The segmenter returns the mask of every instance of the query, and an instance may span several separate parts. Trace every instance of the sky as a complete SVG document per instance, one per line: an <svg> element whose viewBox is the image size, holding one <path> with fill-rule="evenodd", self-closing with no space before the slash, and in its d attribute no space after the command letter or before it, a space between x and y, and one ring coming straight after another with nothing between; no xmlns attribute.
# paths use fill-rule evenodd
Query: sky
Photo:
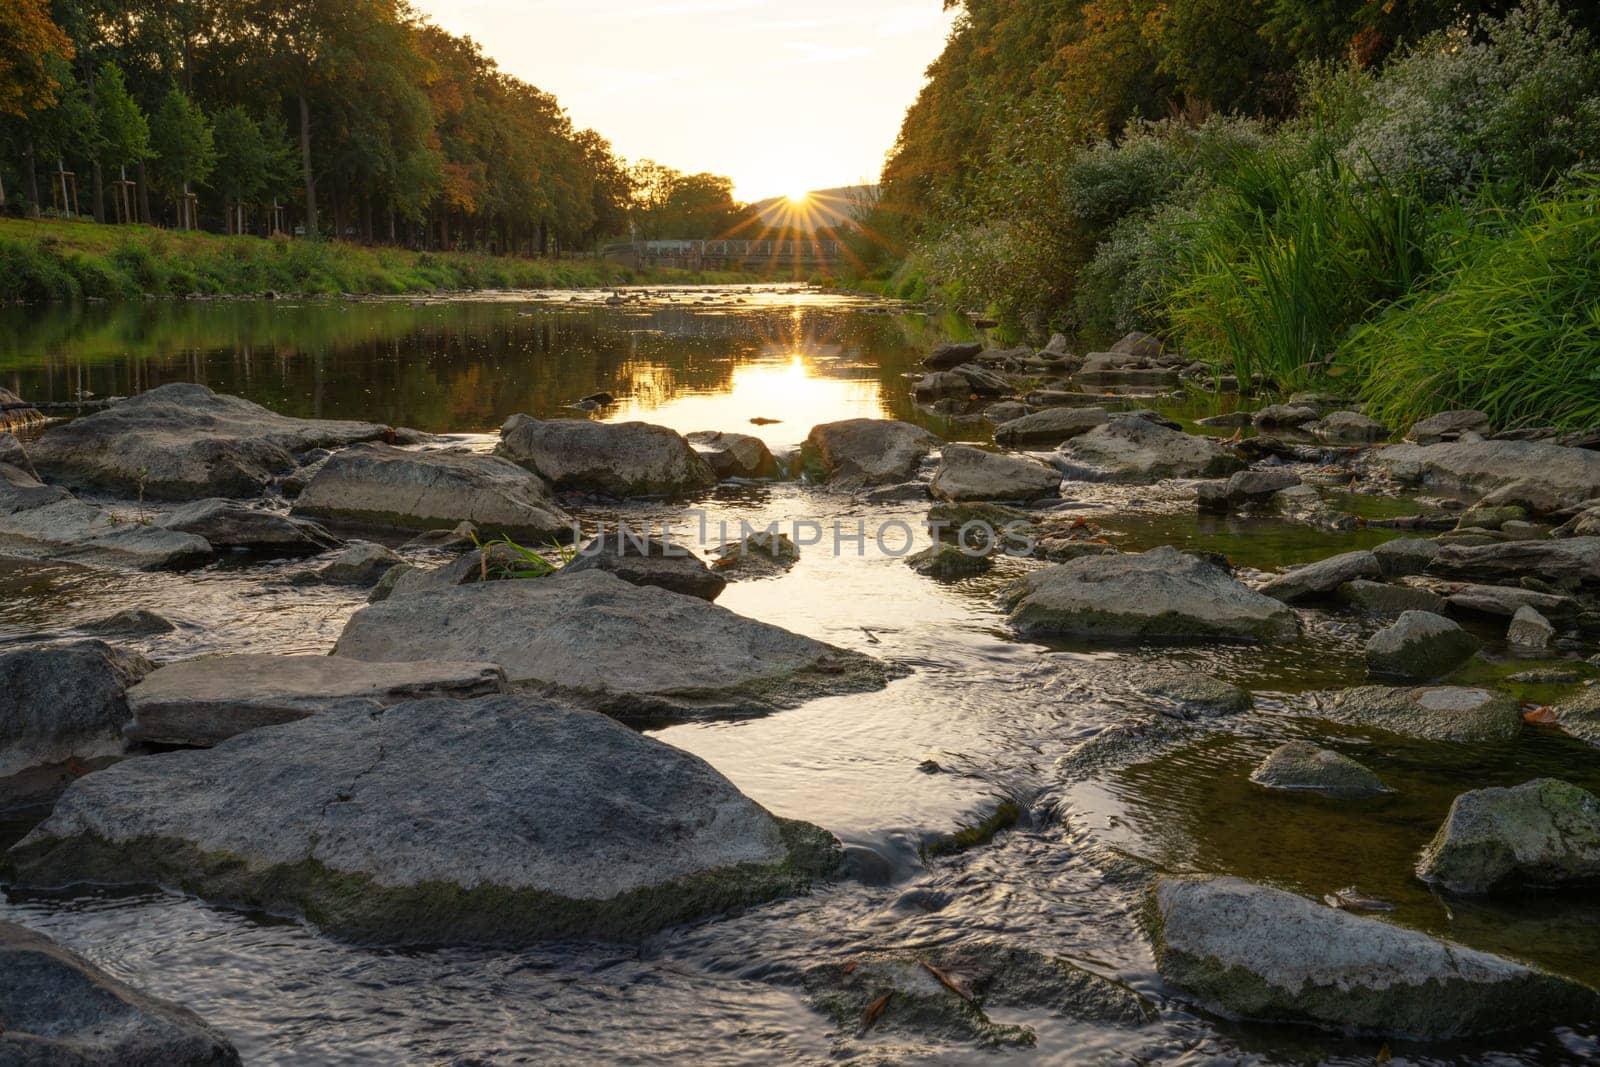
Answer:
<svg viewBox="0 0 1600 1067"><path fill-rule="evenodd" d="M556 95L579 127L591 127L610 139L617 154L632 160L649 158L682 171L721 173L734 179L737 197L748 201L876 181L904 114L922 86L926 68L939 54L953 17L935 0L412 0L415 7L444 29L472 37L505 71Z"/></svg>

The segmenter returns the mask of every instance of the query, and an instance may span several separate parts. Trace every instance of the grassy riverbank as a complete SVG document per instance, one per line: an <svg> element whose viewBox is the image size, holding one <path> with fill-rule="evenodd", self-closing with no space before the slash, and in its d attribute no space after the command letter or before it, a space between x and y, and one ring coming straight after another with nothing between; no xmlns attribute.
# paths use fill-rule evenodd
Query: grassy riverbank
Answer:
<svg viewBox="0 0 1600 1067"><path fill-rule="evenodd" d="M1214 369L1279 390L1331 389L1367 400L1373 414L1397 426L1448 408L1479 407L1501 428L1544 423L1578 428L1600 422L1600 315L1593 304L1600 274L1600 44L1552 0L1529 0L1500 20L1484 18L1425 37L1379 64L1307 63L1299 69L1289 112L1129 121L1114 138L1088 139L1068 122L1029 122L1012 131L1010 148L962 168L947 210L919 228L902 263L881 265L879 285L896 296L931 291L958 307L982 308L1027 333L1069 332L1092 348L1133 328L1152 331ZM1026 68L1037 53L1023 48L1015 61Z"/></svg>
<svg viewBox="0 0 1600 1067"><path fill-rule="evenodd" d="M674 270L638 271L589 259L537 260L464 253L434 253L334 242L219 235L78 222L0 219L0 302L137 298L143 295L180 296L192 293L249 295L265 292L387 294L475 288L578 288L633 283L655 284L756 281L754 275Z"/></svg>

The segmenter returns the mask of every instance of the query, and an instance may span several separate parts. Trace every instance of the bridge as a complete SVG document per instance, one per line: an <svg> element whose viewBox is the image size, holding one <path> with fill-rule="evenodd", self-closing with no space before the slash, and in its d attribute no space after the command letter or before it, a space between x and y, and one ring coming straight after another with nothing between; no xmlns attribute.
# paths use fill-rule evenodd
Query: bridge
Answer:
<svg viewBox="0 0 1600 1067"><path fill-rule="evenodd" d="M834 240L667 240L627 242L608 246L604 251L605 257L621 259L634 266L661 266L701 269L749 270L822 267L838 263L845 256L844 243Z"/></svg>

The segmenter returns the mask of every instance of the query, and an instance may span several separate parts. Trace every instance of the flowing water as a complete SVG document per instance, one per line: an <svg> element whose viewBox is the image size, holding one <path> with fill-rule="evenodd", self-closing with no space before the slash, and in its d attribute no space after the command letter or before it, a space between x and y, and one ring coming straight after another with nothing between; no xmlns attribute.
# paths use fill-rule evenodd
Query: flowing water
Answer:
<svg viewBox="0 0 1600 1067"><path fill-rule="evenodd" d="M900 663L910 672L880 693L826 699L758 719L674 726L656 736L701 755L771 811L823 825L846 842L857 877L809 896L663 934L639 946L561 945L526 951L377 951L328 940L299 924L220 909L168 893L5 897L0 916L38 928L148 991L185 1002L232 1037L250 1063L573 1063L972 1062L1151 1064L1372 1062L1380 1043L1222 1021L1188 1010L1161 985L1134 917L1141 899L1123 855L1166 870L1232 872L1318 896L1351 886L1393 904L1393 920L1600 983L1600 907L1587 897L1530 896L1470 904L1434 898L1409 872L1457 791L1552 774L1600 788L1591 749L1545 732L1496 746L1425 745L1338 730L1330 743L1370 765L1397 791L1377 803L1333 803L1260 794L1244 780L1253 764L1285 738L1330 736L1309 718L1316 690L1358 682L1370 620L1312 611L1304 639L1285 648L1152 646L1117 651L1016 641L995 601L1000 589L1032 564L1002 558L991 574L948 585L920 577L870 535L863 544L812 547L781 577L733 582L718 603L740 613ZM951 326L905 310L799 288L656 290L618 307L601 294L498 294L422 300L184 303L0 313L0 383L38 401L125 394L169 381L197 381L295 415L376 420L437 432L484 451L508 414L585 416L568 405L601 390L619 399L592 416L760 434L777 451L795 447L815 423L861 415L914 419L949 439L986 440L987 423L915 407L904 376ZM1064 957L1151 996L1161 1013L1144 1027L1077 1023L1042 1011L993 1013L1037 1031L1036 1048L996 1054L888 1029L857 1038L807 1008L799 976L869 949L921 947L995 938ZM74 633L74 626L136 604L179 621L179 632L133 643L157 659L223 651L325 653L364 594L288 583L300 563L223 563L192 573L139 575L0 559L0 642ZM1334 533L1267 520L1201 520L1181 487L1084 487L1069 493L1071 507L1124 549L1166 545L1228 553L1242 569L1308 561L1391 536L1377 527ZM1126 659L1187 663L1254 691L1257 710L1183 747L1087 780L1061 782L1054 763L1077 743L1149 709L1116 682ZM926 505L879 505L786 483L721 488L699 503L709 523L920 524ZM1459 1046L1392 1046L1395 1064L1580 1063L1600 1054L1600 1033L1591 1026ZM957 856L925 861L921 848L938 836L982 820L1006 800L1024 811L1019 826ZM662 520L675 507L581 508L584 519ZM1155 405L1186 422L1226 402L1204 397L1162 399ZM27 831L37 812L0 813L0 845Z"/></svg>

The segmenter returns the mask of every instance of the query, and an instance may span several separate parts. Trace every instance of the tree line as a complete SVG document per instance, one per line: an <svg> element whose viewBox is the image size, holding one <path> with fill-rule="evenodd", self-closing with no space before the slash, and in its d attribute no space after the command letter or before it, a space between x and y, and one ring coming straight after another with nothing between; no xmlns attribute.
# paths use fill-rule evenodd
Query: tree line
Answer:
<svg viewBox="0 0 1600 1067"><path fill-rule="evenodd" d="M498 69L475 42L435 27L398 0L9 0L0 7L0 206L35 216L43 212L240 233L295 232L417 247L536 254L591 248L618 235L710 239L750 217L725 177L683 174L650 161L629 164L594 130L577 129L555 97Z"/></svg>

